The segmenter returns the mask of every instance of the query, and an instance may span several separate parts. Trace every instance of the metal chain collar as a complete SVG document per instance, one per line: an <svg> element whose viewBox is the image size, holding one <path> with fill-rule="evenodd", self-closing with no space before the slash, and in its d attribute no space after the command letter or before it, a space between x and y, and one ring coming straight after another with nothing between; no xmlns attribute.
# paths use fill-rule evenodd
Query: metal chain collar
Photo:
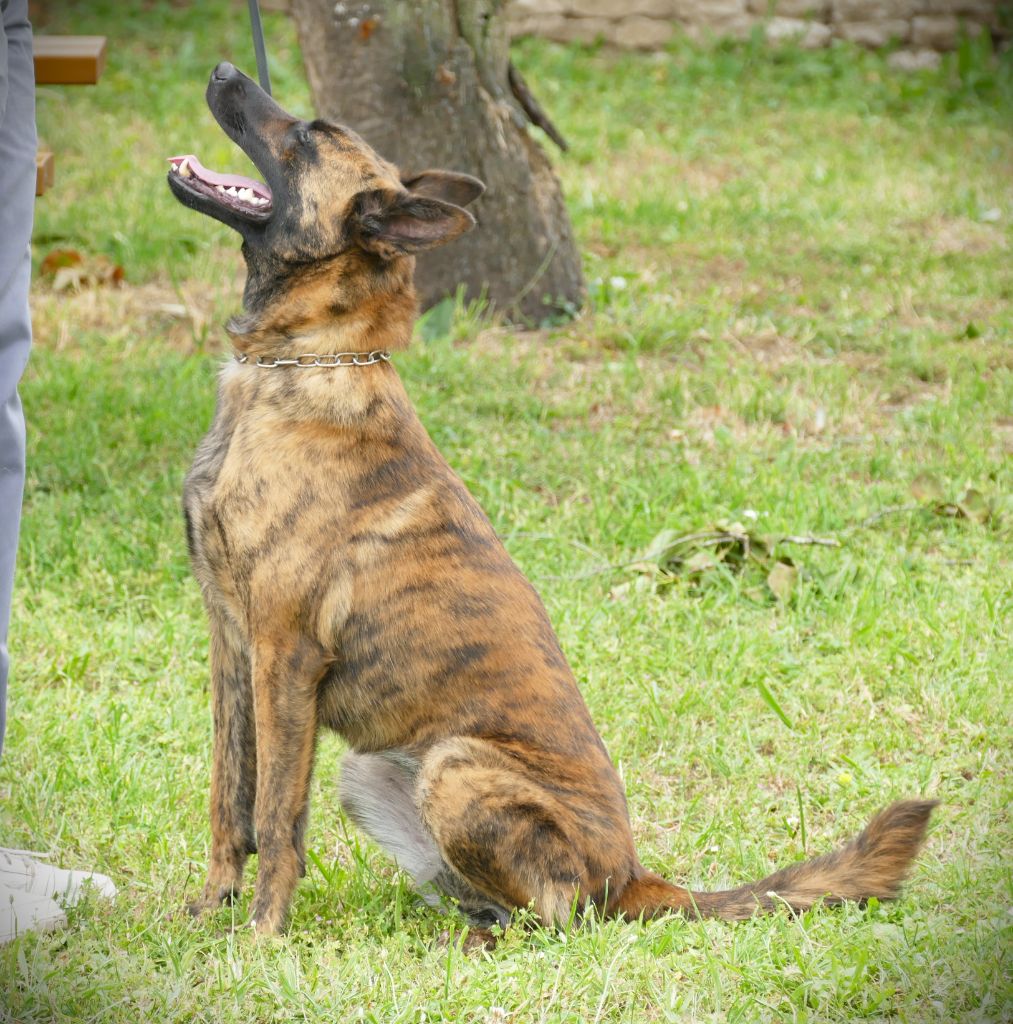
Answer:
<svg viewBox="0 0 1013 1024"><path fill-rule="evenodd" d="M345 352L333 354L319 355L314 353L304 354L291 358L275 358L258 356L250 365L260 368L273 368L285 366L293 366L298 368L367 366L390 360L390 351L375 350L367 353ZM235 358L238 363L245 364L249 362L249 357L245 354L236 353Z"/></svg>

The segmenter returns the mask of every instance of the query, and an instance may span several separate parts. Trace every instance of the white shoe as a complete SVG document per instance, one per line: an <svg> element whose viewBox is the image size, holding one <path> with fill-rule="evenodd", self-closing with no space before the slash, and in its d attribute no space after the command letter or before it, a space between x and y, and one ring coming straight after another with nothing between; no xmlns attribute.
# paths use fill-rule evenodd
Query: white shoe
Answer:
<svg viewBox="0 0 1013 1024"><path fill-rule="evenodd" d="M0 945L7 943L28 931L49 931L64 925L67 919L65 913L51 898L30 893L22 889L9 888L0 880Z"/></svg>
<svg viewBox="0 0 1013 1024"><path fill-rule="evenodd" d="M80 899L86 887L90 886L95 894L104 898L113 898L118 890L109 877L98 873L66 870L55 867L35 858L42 856L28 851L0 848L0 890L20 891L33 898L56 900L65 905L74 906Z"/></svg>

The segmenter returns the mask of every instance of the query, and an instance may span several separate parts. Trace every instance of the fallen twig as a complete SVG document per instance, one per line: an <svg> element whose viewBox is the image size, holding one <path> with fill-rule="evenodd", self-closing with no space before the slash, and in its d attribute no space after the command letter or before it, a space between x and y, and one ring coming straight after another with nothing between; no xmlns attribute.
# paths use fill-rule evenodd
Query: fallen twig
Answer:
<svg viewBox="0 0 1013 1024"><path fill-rule="evenodd" d="M784 536L775 542L775 544L788 544L811 545L838 548L842 546L840 541L834 538L825 538L809 536Z"/></svg>
<svg viewBox="0 0 1013 1024"><path fill-rule="evenodd" d="M857 524L853 524L845 529L850 530L866 528L891 515L914 512L924 509L924 505L917 503L909 503L909 504L887 507L868 517Z"/></svg>
<svg viewBox="0 0 1013 1024"><path fill-rule="evenodd" d="M689 534L673 539L665 545L668 551L694 545L698 548L716 547L728 543L739 543L745 545L745 557L750 554L749 548L753 538L748 534L741 535L723 530L708 530ZM604 565L572 575L540 575L535 578L550 581L577 581L618 572L642 565L652 560L641 557L627 562ZM890 516L925 511L927 507L922 503L910 503L883 508L859 522L844 526L841 532L846 535L872 526ZM836 548L841 548L845 545L837 537L818 537L810 535L787 535L766 542L771 550L778 545L787 544ZM946 564L972 564L971 560L948 560ZM574 546L593 553L587 546L571 541Z"/></svg>

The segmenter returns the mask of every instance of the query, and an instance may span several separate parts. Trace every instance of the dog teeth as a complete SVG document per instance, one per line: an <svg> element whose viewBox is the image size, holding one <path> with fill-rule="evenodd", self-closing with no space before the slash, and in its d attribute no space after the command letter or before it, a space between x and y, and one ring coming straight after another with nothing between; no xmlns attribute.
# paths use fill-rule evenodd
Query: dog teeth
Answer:
<svg viewBox="0 0 1013 1024"><path fill-rule="evenodd" d="M235 198L253 207L261 207L269 204L271 200L256 194L252 188L248 186L241 187L218 184L213 186L218 193ZM172 167L173 171L185 177L193 177L194 173L185 161Z"/></svg>
<svg viewBox="0 0 1013 1024"><path fill-rule="evenodd" d="M261 207L269 205L271 201L269 198L258 195L251 186L226 186L222 184L211 185L211 182L201 182L207 186L215 189L220 195L233 197L252 207ZM197 181L201 181L190 167L188 159L184 158L177 163L172 164L170 168L171 172L187 178L193 178Z"/></svg>

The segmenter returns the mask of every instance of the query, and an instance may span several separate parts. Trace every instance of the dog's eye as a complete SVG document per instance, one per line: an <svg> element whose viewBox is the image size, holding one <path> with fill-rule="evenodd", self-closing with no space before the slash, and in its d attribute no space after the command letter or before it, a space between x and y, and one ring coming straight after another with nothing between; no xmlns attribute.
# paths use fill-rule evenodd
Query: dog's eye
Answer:
<svg viewBox="0 0 1013 1024"><path fill-rule="evenodd" d="M297 125L294 131L295 138L299 145L304 146L311 144L311 134L307 125Z"/></svg>

